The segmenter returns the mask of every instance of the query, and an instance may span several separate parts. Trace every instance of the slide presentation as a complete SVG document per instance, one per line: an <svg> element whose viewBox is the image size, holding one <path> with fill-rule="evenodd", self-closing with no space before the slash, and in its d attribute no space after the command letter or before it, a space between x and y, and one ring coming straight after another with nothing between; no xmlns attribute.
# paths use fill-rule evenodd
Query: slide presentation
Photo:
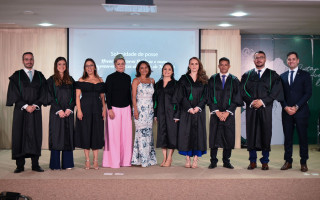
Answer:
<svg viewBox="0 0 320 200"><path fill-rule="evenodd" d="M70 73L76 81L82 76L85 58L92 58L96 63L99 76L105 80L107 76L115 71L113 61L115 56L120 53L125 57L126 63L126 68L125 72L130 75L132 80L135 78L136 70L136 66L140 60L144 60L150 63L152 71L151 77L158 81L161 77L161 70L164 63L170 62L174 65L175 75L175 79L179 79L181 75L186 73L189 59L194 56L199 57L199 30L132 30L94 29L69 29L69 65Z"/></svg>

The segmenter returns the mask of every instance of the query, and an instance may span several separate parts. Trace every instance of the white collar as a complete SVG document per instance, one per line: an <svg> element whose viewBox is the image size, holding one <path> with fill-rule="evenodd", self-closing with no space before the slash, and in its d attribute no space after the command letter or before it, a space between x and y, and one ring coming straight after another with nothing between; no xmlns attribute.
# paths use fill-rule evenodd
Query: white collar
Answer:
<svg viewBox="0 0 320 200"><path fill-rule="evenodd" d="M298 67L296 67L296 68L292 70L289 68L289 72L292 71L294 71L294 73L298 71Z"/></svg>
<svg viewBox="0 0 320 200"><path fill-rule="evenodd" d="M220 74L220 78L222 79L222 75L225 75L227 79L228 75L229 77L229 72L225 74L218 73Z"/></svg>
<svg viewBox="0 0 320 200"><path fill-rule="evenodd" d="M34 74L34 69L33 68L30 70L26 68L24 68L24 71L28 74L29 71L33 72L31 73Z"/></svg>
<svg viewBox="0 0 320 200"><path fill-rule="evenodd" d="M260 72L262 75L267 68L265 67L261 68L263 69L259 69L260 70L262 71ZM256 67L255 69L255 73L256 71L258 73L258 69Z"/></svg>

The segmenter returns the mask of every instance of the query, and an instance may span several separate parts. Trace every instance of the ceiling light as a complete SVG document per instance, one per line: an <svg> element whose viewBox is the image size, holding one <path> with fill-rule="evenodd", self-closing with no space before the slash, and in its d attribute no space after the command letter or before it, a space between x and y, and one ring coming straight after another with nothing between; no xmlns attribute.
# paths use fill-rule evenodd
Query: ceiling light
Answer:
<svg viewBox="0 0 320 200"><path fill-rule="evenodd" d="M140 16L142 14L135 12L129 14L132 16Z"/></svg>
<svg viewBox="0 0 320 200"><path fill-rule="evenodd" d="M32 11L26 10L28 11L24 11L23 14L27 15L31 15L36 14Z"/></svg>
<svg viewBox="0 0 320 200"><path fill-rule="evenodd" d="M107 12L121 12L140 13L156 13L157 11L157 7L158 6L154 5L153 0L105 0L105 4L102 4L102 5Z"/></svg>
<svg viewBox="0 0 320 200"><path fill-rule="evenodd" d="M50 23L42 23L37 25L47 27L54 25Z"/></svg>
<svg viewBox="0 0 320 200"><path fill-rule="evenodd" d="M157 11L157 6L153 5L129 5L111 4L102 4L102 5L108 13L109 12L122 12L139 13L156 13Z"/></svg>
<svg viewBox="0 0 320 200"><path fill-rule="evenodd" d="M226 23L222 23L217 26L224 27L229 27L233 25Z"/></svg>
<svg viewBox="0 0 320 200"><path fill-rule="evenodd" d="M236 17L242 17L247 15L249 14L241 11L239 11L237 12L232 13L229 15Z"/></svg>

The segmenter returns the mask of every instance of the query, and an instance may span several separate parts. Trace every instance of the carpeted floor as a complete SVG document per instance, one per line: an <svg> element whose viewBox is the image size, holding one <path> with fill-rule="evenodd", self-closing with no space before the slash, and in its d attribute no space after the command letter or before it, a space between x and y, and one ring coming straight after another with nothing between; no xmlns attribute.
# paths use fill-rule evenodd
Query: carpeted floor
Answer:
<svg viewBox="0 0 320 200"><path fill-rule="evenodd" d="M31 172L30 159L26 159L25 172L14 175L15 163L11 158L11 150L0 150L0 191L7 191L18 192L36 199L198 199L303 199L320 199L320 153L317 146L310 146L309 151L310 158L308 162L309 171L305 173L300 172L298 146L294 146L294 158L293 169L286 171L279 170L283 163L283 145L274 145L270 154L269 171L262 171L259 163L257 169L251 171L246 169L248 163L248 152L244 149L237 149L233 151L231 161L235 168L231 170L222 167L221 157L222 151L218 152L218 169L207 169L210 159L208 154L202 157L199 162L199 169L190 169L184 168L184 157L174 153L173 165L168 168L154 166L146 168L136 167L124 167L119 169L101 168L97 170L92 169L88 170L83 169L84 159L83 150L74 150L75 168L71 170L58 170L53 171L49 169L49 151L43 149L39 164L45 169L44 173ZM161 149L157 149L158 164L162 161ZM102 150L99 154L101 164Z"/></svg>

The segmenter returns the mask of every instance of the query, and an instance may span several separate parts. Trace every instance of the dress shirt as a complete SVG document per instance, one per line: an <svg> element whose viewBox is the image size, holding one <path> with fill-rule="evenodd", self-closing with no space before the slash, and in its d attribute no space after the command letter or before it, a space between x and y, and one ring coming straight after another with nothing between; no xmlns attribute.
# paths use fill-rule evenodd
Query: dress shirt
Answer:
<svg viewBox="0 0 320 200"><path fill-rule="evenodd" d="M296 68L292 70L290 68L289 70L288 77L288 81L289 85L293 84L291 83L290 82L291 71L295 71L293 73L293 83L298 70L298 67L296 67Z"/></svg>
<svg viewBox="0 0 320 200"><path fill-rule="evenodd" d="M26 68L24 68L24 70L28 77L29 79L29 71L33 72L32 73L32 77L34 78L34 74L35 72L33 68L30 70ZM27 108L28 104L26 104L20 109L22 110ZM36 110L40 110L39 106L34 104L32 105L36 106Z"/></svg>

